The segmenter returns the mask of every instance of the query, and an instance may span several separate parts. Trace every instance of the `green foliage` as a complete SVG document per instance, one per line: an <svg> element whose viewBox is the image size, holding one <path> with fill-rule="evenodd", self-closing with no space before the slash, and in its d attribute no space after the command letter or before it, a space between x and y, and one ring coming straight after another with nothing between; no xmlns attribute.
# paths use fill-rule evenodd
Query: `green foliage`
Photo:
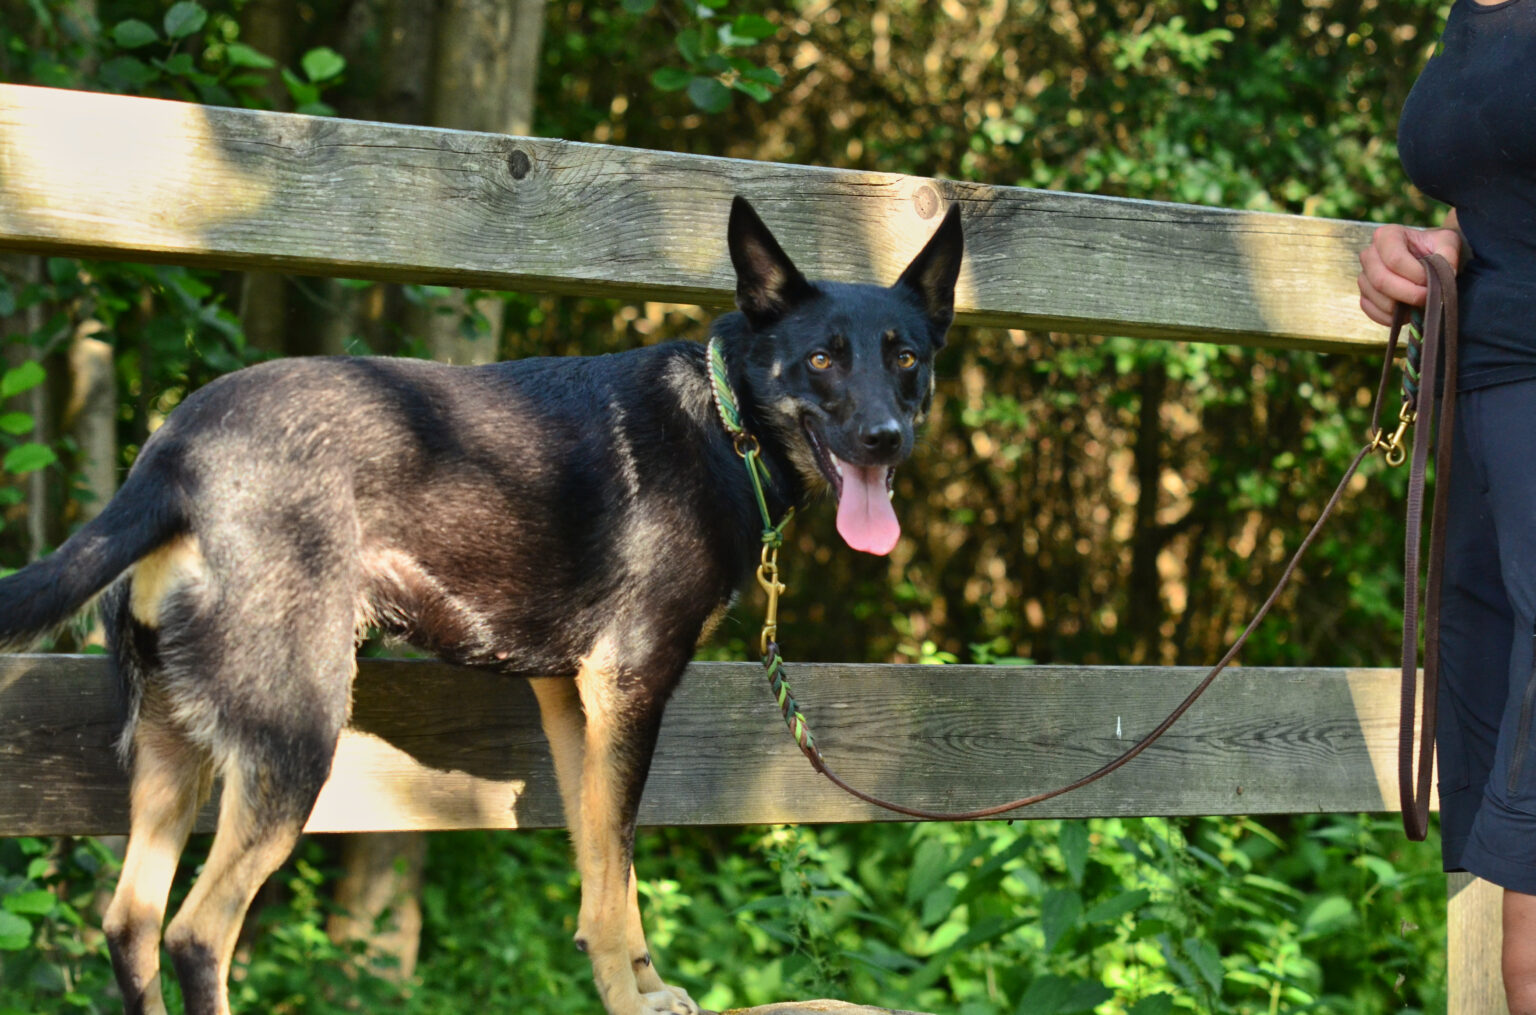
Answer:
<svg viewBox="0 0 1536 1015"><path fill-rule="evenodd" d="M649 82L662 92L684 92L697 110L717 115L730 107L734 91L744 94L760 103L767 102L784 81L778 70L758 62L750 51L761 42L774 36L779 30L775 23L757 12L732 12L732 0L692 0L674 5L654 0L624 0L621 6L623 14L634 18L664 16L675 26L671 41L677 63L669 63L652 71Z"/></svg>
<svg viewBox="0 0 1536 1015"><path fill-rule="evenodd" d="M1443 889L1434 845L1405 845L1395 821L1360 817L1300 817L1264 824L1244 818L1051 821L642 831L637 850L648 935L662 975L714 1010L817 995L956 1015L1020 1015L1308 1012L1366 1015L1444 1011ZM454 833L435 836L421 899L424 925L420 966L409 984L393 984L352 945L335 945L325 933L332 859L324 840L311 839L276 879L240 950L231 998L237 1010L337 1015L363 1009L434 1015L501 1008L577 1015L591 1010L588 962L572 945L579 895L563 832ZM111 858L88 841L16 840L0 844L0 1009L43 1011L108 1010L106 951L89 912L113 875ZM194 867L205 844L200 836L184 865Z"/></svg>
<svg viewBox="0 0 1536 1015"><path fill-rule="evenodd" d="M93 839L0 839L0 1013L68 1012L107 1013L116 1005L110 998L112 974L102 960L105 954L95 903L111 886L115 859Z"/></svg>
<svg viewBox="0 0 1536 1015"><path fill-rule="evenodd" d="M296 112L314 115L334 115L337 110L320 99L323 89L339 83L347 61L330 47L318 47L307 51L300 62L304 74L303 78L289 70L283 70L283 81L293 101Z"/></svg>
<svg viewBox="0 0 1536 1015"><path fill-rule="evenodd" d="M250 74L250 69L271 66L271 62L238 41L238 25L229 11L210 11L192 0L173 3L158 18L123 17L106 28L62 0L41 1L32 8L37 21L0 26L0 43L6 55L0 59L0 80L15 80L46 85L172 97L218 105L260 105L255 95L263 80Z"/></svg>
<svg viewBox="0 0 1536 1015"><path fill-rule="evenodd" d="M759 65L739 52L776 33L776 27L764 17L754 14L741 14L731 19L725 11L728 0L705 0L697 4L685 4L693 14L693 24L677 32L674 46L686 69L663 67L652 75L652 84L664 91L683 89L696 107L707 113L721 113L730 106L732 90L741 92L760 102L766 102L783 80L776 70Z"/></svg>
<svg viewBox="0 0 1536 1015"><path fill-rule="evenodd" d="M230 1003L236 1011L314 1013L398 1010L407 995L404 987L381 975L388 971L368 962L362 942L337 943L326 933L326 919L333 911L329 887L338 872L323 868L328 856L318 841L310 840L302 844L298 854L275 879L284 902L261 910L255 917L254 934L261 946L251 949L242 974L231 986ZM167 991L173 986L167 977Z"/></svg>

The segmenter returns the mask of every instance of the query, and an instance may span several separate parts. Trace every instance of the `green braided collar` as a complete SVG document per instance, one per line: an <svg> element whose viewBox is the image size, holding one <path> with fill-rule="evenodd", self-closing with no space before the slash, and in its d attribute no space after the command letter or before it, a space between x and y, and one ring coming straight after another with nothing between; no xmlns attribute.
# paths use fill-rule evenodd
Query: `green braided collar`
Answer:
<svg viewBox="0 0 1536 1015"><path fill-rule="evenodd" d="M707 346L708 367L714 404L726 430L733 438L745 436L746 432L741 420L737 403L732 389L718 338L711 337Z"/></svg>
<svg viewBox="0 0 1536 1015"><path fill-rule="evenodd" d="M759 442L743 425L718 338L712 336L707 345L708 370L714 404L724 427L733 439L736 452L744 461L755 495L763 524L762 539L763 545L776 547L782 544L784 529L794 516L792 506L776 526L772 521L766 500L765 487L772 480L762 456Z"/></svg>

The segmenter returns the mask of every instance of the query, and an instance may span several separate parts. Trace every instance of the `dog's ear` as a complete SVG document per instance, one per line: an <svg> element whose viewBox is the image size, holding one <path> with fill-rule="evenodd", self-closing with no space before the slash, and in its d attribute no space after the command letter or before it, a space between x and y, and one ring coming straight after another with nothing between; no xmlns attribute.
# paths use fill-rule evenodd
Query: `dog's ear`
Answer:
<svg viewBox="0 0 1536 1015"><path fill-rule="evenodd" d="M963 237L958 204L951 204L945 217L932 237L901 275L894 287L904 288L917 297L929 320L936 347L941 348L954 315L954 292L963 254Z"/></svg>
<svg viewBox="0 0 1536 1015"><path fill-rule="evenodd" d="M799 303L813 295L815 290L794 265L752 207L744 198L736 196L732 204L728 229L728 246L737 277L736 303L753 327L758 328L771 324Z"/></svg>

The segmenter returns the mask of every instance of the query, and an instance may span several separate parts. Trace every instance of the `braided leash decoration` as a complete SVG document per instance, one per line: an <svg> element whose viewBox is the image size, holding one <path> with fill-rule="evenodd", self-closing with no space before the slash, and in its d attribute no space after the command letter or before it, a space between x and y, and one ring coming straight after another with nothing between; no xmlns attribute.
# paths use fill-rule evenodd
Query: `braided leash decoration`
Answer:
<svg viewBox="0 0 1536 1015"><path fill-rule="evenodd" d="M818 773L827 774L826 765L810 731L808 723L791 691L784 673L783 661L776 642L770 640L762 661L770 680L770 685L793 739Z"/></svg>
<svg viewBox="0 0 1536 1015"><path fill-rule="evenodd" d="M1418 396L1420 363L1423 347L1424 316L1422 309L1415 309L1410 316L1408 335L1404 362L1402 366L1402 389L1405 400L1410 399L1416 402Z"/></svg>

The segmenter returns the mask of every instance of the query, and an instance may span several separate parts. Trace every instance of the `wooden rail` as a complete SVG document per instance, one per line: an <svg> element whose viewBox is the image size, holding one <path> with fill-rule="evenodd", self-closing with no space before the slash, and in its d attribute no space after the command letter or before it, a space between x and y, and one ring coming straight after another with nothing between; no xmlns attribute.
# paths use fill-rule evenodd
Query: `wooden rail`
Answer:
<svg viewBox="0 0 1536 1015"><path fill-rule="evenodd" d="M968 254L956 297L960 321L1084 333L1339 349L1379 348L1385 336L1360 315L1352 279L1371 227L1358 223L618 148L568 142L292 115L0 84L0 246L101 257L164 260L197 265L725 305L733 298L734 278L723 241L730 196L750 197L808 276L847 281L893 280L952 200L963 203Z"/></svg>
<svg viewBox="0 0 1536 1015"><path fill-rule="evenodd" d="M851 782L896 800L930 808L969 809L1060 784L1113 758L1157 723L1203 675L1189 668L805 665L792 668L793 683L829 761ZM1089 787L1020 813L1023 817L1060 817L1382 811L1395 809L1396 674L1387 670L1238 668L1223 677L1181 723L1133 764ZM312 832L558 826L563 820L532 693L525 682L434 662L364 660L356 686L353 720L309 826ZM692 667L669 707L642 805L641 822L662 825L891 820L891 815L848 798L810 768L785 729L757 664L700 663ZM9 834L90 834L126 831L126 784L112 746L121 724L114 685L101 656L0 656L0 826Z"/></svg>
<svg viewBox="0 0 1536 1015"><path fill-rule="evenodd" d="M730 195L749 196L811 277L856 281L893 279L951 201L964 204L968 254L956 298L960 321L1009 327L1341 351L1377 351L1385 337L1359 314L1353 280L1370 225L504 136L249 111L0 84L0 249L362 278L728 305L734 282L723 240ZM830 760L857 785L926 807L966 808L1060 782L1097 766L1146 730L1198 679L1195 671L1162 669L801 666L795 684ZM1385 670L1234 669L1156 747L1100 784L1025 812L1035 817L1395 810L1393 679ZM526 685L431 663L363 663L353 724L310 828L324 830L543 826L560 821L545 747ZM885 817L837 794L794 751L753 665L698 664L671 705L641 813L646 823L874 820ZM0 656L0 834L118 832L125 828L125 784L110 747L117 729L110 682L100 658ZM1459 876L1450 880L1450 1012L1499 1012L1497 889ZM450 703L476 701L472 716Z"/></svg>

